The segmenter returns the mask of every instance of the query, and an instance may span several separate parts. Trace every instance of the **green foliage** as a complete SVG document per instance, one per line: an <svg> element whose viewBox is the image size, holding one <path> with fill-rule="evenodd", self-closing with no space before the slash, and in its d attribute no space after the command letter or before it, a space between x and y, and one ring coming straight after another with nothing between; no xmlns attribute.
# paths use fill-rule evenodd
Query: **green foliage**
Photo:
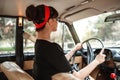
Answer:
<svg viewBox="0 0 120 80"><path fill-rule="evenodd" d="M7 47L2 47L1 49L0 47L0 51L15 51L15 48Z"/></svg>

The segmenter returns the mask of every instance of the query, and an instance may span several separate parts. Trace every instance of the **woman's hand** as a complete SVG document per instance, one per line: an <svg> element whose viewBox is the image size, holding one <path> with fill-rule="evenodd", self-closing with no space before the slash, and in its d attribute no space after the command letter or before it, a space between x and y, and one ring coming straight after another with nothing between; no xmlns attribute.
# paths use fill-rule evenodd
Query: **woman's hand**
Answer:
<svg viewBox="0 0 120 80"><path fill-rule="evenodd" d="M100 64L104 62L105 60L105 56L107 55L103 54L104 50L104 47L97 56L96 55L95 61L99 63L97 64Z"/></svg>
<svg viewBox="0 0 120 80"><path fill-rule="evenodd" d="M76 51L81 49L82 48L82 44L81 43L77 43L75 47L65 55L68 61L70 60L73 55Z"/></svg>
<svg viewBox="0 0 120 80"><path fill-rule="evenodd" d="M80 50L82 47L82 43L77 43L74 49L76 50L74 51Z"/></svg>

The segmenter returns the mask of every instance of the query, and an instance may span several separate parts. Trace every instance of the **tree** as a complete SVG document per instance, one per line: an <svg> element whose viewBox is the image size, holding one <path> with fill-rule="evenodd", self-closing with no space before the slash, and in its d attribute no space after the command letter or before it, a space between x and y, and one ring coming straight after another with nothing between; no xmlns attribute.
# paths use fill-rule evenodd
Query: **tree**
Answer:
<svg viewBox="0 0 120 80"><path fill-rule="evenodd" d="M106 22L104 22L104 20L107 14L102 14L104 15L100 15L98 18L97 22L96 22L94 27L98 30L98 31L95 36L103 40L104 41L108 39L111 39L112 34L113 30L111 26L112 26L112 23Z"/></svg>

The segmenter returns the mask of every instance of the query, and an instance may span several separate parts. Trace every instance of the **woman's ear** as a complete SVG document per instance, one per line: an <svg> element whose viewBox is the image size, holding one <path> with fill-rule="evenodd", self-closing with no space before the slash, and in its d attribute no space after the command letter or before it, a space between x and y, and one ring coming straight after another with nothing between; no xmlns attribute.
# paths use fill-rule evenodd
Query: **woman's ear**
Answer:
<svg viewBox="0 0 120 80"><path fill-rule="evenodd" d="M53 23L53 20L51 19L50 18L47 22L47 23L50 27Z"/></svg>

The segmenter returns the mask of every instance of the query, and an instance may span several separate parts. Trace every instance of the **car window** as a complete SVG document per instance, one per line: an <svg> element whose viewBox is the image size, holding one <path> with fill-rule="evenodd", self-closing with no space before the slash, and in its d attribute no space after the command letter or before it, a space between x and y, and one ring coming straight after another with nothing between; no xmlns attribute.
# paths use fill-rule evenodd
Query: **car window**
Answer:
<svg viewBox="0 0 120 80"><path fill-rule="evenodd" d="M67 25L64 23L59 22L58 24L58 28L57 31L52 33L51 35L51 39L55 42L59 44L64 50L68 50L72 49L75 45L74 41L73 40L72 36L69 30Z"/></svg>
<svg viewBox="0 0 120 80"><path fill-rule="evenodd" d="M32 22L25 19L24 20L24 29L23 27L24 32L29 33L27 34L31 35L35 37L36 36L34 24ZM24 48L24 52L34 52L34 42L32 41L27 37L28 38L23 38L23 48L24 46L23 50Z"/></svg>
<svg viewBox="0 0 120 80"><path fill-rule="evenodd" d="M15 53L15 40L16 26L16 18L1 17L0 17L0 54L10 54L8 53L13 54Z"/></svg>
<svg viewBox="0 0 120 80"><path fill-rule="evenodd" d="M115 11L117 12L111 12L98 15L90 17L80 20L74 22L73 24L76 31L80 40L83 41L89 38L94 37L98 38L102 40L106 48L107 47L111 47L117 44L120 44L120 35L119 37L120 32L119 27L120 29L120 20L113 22L106 22L104 21L107 16L112 14L115 13L120 13L120 11ZM97 44L98 45L94 45L94 47L98 47L102 46L100 44L99 46L96 41L92 41L93 44Z"/></svg>
<svg viewBox="0 0 120 80"><path fill-rule="evenodd" d="M58 26L57 31L51 33L51 41L54 42L58 43L64 50L69 50L73 48L75 44L74 43L73 39L70 32L69 32L67 24L66 26L65 23L58 22ZM37 36L37 34L35 30L34 24L32 22L25 20L24 21L24 31L31 35L35 37ZM34 45L35 43L30 40L26 38L25 40L25 37L23 41L25 42L23 42L24 48L24 52L34 52Z"/></svg>

